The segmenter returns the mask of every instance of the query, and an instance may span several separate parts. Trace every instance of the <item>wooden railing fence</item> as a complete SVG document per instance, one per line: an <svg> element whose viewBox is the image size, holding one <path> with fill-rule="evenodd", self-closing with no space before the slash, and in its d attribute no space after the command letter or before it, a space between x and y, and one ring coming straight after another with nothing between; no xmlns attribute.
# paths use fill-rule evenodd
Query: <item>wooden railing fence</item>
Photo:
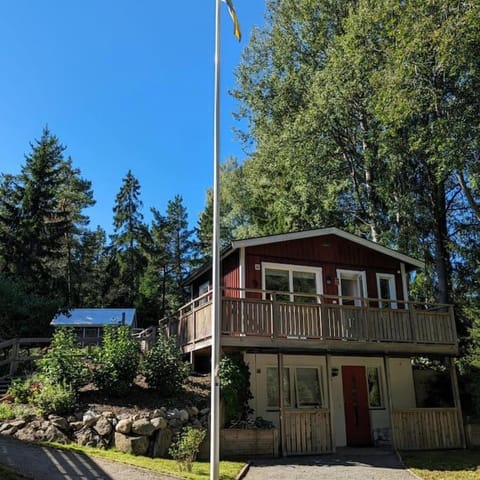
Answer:
<svg viewBox="0 0 480 480"><path fill-rule="evenodd" d="M382 342L437 344L457 345L457 337L452 305L425 305L413 302L391 301L390 308L380 308L385 305L385 300L366 298L343 297L323 295L310 295L315 302L289 302L277 299L279 293L259 290L244 290L231 292L227 290L222 299L222 334L234 336L263 336L275 338L322 339L331 339ZM182 345L191 344L209 337L211 329L211 311L210 292L199 297L180 309L176 330ZM308 298L308 293L300 296Z"/></svg>

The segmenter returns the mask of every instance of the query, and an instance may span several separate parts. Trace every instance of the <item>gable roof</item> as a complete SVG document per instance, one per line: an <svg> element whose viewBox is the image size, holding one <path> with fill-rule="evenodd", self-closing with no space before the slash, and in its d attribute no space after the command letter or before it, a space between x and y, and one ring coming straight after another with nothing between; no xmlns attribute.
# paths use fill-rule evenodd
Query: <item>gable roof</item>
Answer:
<svg viewBox="0 0 480 480"><path fill-rule="evenodd" d="M231 246L224 249L221 253L222 260L238 249L246 247L256 246L301 239L331 235L335 235L391 257L412 266L416 268L425 269L425 263L410 256L401 253L359 236L346 232L335 227L319 229L281 234L237 240L232 241ZM211 269L211 262L207 262L189 275L183 284L188 284L203 274Z"/></svg>
<svg viewBox="0 0 480 480"><path fill-rule="evenodd" d="M371 241L353 234L344 231L334 227L304 231L260 237L233 241L232 246L233 250L244 247L256 246L293 240L297 240L315 237L320 237L328 235L335 235L363 246L370 249L394 258L400 261L419 268L425 268L424 263L414 258Z"/></svg>
<svg viewBox="0 0 480 480"><path fill-rule="evenodd" d="M77 309L70 309L67 314L61 313L57 314L51 322L51 326L96 327L100 327L108 325L120 325L124 324L128 326L133 326L136 314L136 309L132 308L79 308Z"/></svg>

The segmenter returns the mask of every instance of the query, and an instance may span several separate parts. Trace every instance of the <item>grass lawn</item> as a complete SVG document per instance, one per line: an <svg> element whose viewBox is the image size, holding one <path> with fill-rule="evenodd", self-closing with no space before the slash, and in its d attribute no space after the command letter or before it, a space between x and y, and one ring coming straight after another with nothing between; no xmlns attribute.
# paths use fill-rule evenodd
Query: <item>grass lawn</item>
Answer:
<svg viewBox="0 0 480 480"><path fill-rule="evenodd" d="M172 476L194 480L205 480L209 479L209 462L195 462L191 472L180 471L179 467L176 461L170 459L142 457L123 453L113 450L103 450L87 447L80 446L76 444L63 445L53 444L46 444L63 450L71 450L83 453L89 456L105 458L109 460L116 461L147 469ZM220 480L234 480L245 464L241 462L220 461Z"/></svg>
<svg viewBox="0 0 480 480"><path fill-rule="evenodd" d="M421 452L402 452L401 456L407 466L417 475L425 480L480 480L480 450L476 450L427 451Z"/></svg>

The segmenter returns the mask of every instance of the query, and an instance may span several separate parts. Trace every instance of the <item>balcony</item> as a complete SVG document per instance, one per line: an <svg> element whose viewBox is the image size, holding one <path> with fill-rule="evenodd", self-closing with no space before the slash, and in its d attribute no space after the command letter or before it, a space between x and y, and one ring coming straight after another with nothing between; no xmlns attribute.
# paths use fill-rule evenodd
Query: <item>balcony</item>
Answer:
<svg viewBox="0 0 480 480"><path fill-rule="evenodd" d="M452 305L428 305L412 302L320 295L296 294L296 298L301 297L302 302L285 300L285 293L245 289L222 289L221 341L222 347L264 348L306 351L310 350L367 354L377 353L458 355L456 331ZM178 319L170 323L170 332L179 336L181 345L186 353L210 346L211 326L211 291L195 299L180 309Z"/></svg>

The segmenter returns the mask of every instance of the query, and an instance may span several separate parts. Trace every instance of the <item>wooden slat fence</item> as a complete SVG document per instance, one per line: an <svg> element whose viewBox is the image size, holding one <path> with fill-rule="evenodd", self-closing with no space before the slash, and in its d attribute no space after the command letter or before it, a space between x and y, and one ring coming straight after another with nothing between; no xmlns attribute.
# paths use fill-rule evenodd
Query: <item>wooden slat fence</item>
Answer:
<svg viewBox="0 0 480 480"><path fill-rule="evenodd" d="M462 448L463 443L461 426L459 424L459 416L456 408L415 408L413 409L398 409L394 410L392 415L393 427L393 435L395 447L401 450L421 450Z"/></svg>
<svg viewBox="0 0 480 480"><path fill-rule="evenodd" d="M310 409L306 410L285 410L284 417L283 451L284 455L307 455L324 453L332 451L331 435L330 414L328 409Z"/></svg>

